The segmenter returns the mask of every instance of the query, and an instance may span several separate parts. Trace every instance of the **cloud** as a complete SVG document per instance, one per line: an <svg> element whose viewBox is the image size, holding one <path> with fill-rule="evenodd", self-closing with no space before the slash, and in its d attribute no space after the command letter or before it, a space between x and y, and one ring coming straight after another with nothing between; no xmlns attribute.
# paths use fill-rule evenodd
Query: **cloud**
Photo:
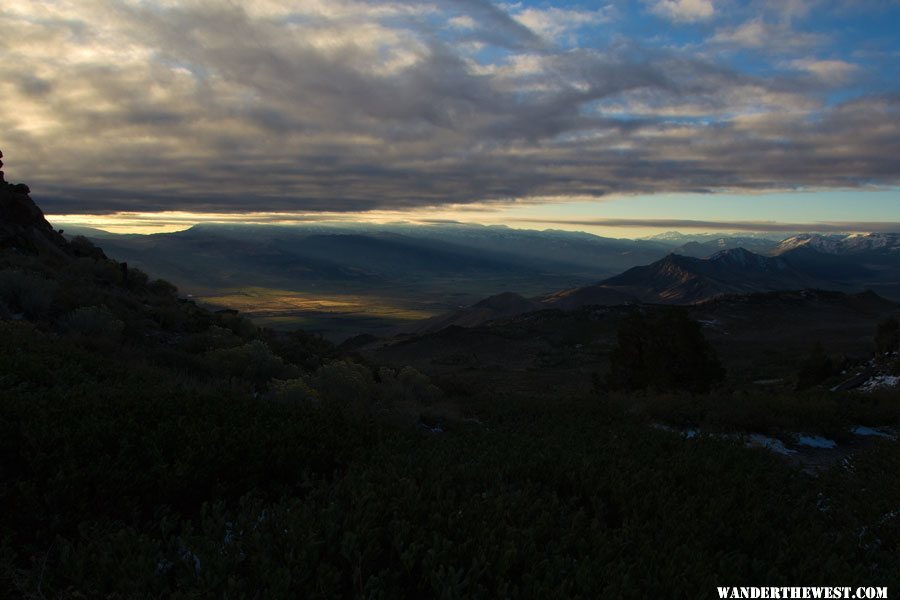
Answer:
<svg viewBox="0 0 900 600"><path fill-rule="evenodd" d="M516 48L543 49L546 41L535 32L489 0L452 0L451 4L458 9L464 10L469 17L481 24L482 35L494 43L505 45Z"/></svg>
<svg viewBox="0 0 900 600"><path fill-rule="evenodd" d="M766 8L777 15L781 21L789 24L795 20L804 18L809 15L814 6L820 3L820 0L765 0Z"/></svg>
<svg viewBox="0 0 900 600"><path fill-rule="evenodd" d="M676 22L684 22L705 21L711 19L715 12L714 6L712 0L658 0L651 6L651 11L660 16Z"/></svg>
<svg viewBox="0 0 900 600"><path fill-rule="evenodd" d="M789 64L796 69L806 71L810 73L825 82L839 84L845 82L859 71L859 65L840 60L796 59Z"/></svg>
<svg viewBox="0 0 900 600"><path fill-rule="evenodd" d="M602 197L612 194L900 185L900 100L896 94L858 95L844 104L827 104L809 72L829 73L829 66L806 62L803 70L765 77L737 69L717 57L615 37L569 47L567 36L587 22L601 26L606 11L505 8L486 1L269 0L249 3L202 0L58 0L52 3L14 3L1 12L0 118L7 179L27 181L46 210L55 214L173 211L217 213L260 212L350 212L520 201L536 197Z"/></svg>
<svg viewBox="0 0 900 600"><path fill-rule="evenodd" d="M547 9L528 8L515 12L513 16L520 23L541 36L545 39L559 42L581 28L606 22L610 20L612 11L610 7L593 10L564 9L552 7Z"/></svg>
<svg viewBox="0 0 900 600"><path fill-rule="evenodd" d="M761 17L756 17L736 26L717 29L710 41L714 44L742 48L761 50L772 53L783 53L816 47L824 43L826 38L822 35L814 33L797 31L790 27L789 20L778 23L769 23Z"/></svg>

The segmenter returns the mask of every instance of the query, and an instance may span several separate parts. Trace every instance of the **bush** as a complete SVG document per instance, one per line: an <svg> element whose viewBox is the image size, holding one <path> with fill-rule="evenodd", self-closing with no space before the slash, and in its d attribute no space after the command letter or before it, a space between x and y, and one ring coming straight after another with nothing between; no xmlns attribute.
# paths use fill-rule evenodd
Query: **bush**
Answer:
<svg viewBox="0 0 900 600"><path fill-rule="evenodd" d="M284 380L274 380L270 383L269 390L269 398L274 401L279 403L295 405L305 405L318 403L321 398L319 393L309 385L309 384L304 378L295 378Z"/></svg>
<svg viewBox="0 0 900 600"><path fill-rule="evenodd" d="M406 404L421 405L431 404L442 397L442 391L432 383L427 376L410 366L406 366L398 371L388 368L380 368L379 373L380 384L378 389L380 398L386 403L397 402L402 402Z"/></svg>
<svg viewBox="0 0 900 600"><path fill-rule="evenodd" d="M219 325L229 329L237 335L246 340L253 339L257 334L257 328L250 320L243 317L235 310L222 310L215 313Z"/></svg>
<svg viewBox="0 0 900 600"><path fill-rule="evenodd" d="M89 306L78 308L64 317L60 324L64 330L81 337L95 341L105 340L110 341L119 341L124 328L124 323L118 319L104 306Z"/></svg>
<svg viewBox="0 0 900 600"><path fill-rule="evenodd" d="M362 365L348 361L341 360L331 362L319 368L310 379L311 386L319 391L322 400L352 414L358 415L371 413L374 409L376 393L374 377L369 369Z"/></svg>
<svg viewBox="0 0 900 600"><path fill-rule="evenodd" d="M169 298L175 298L177 295L177 287L173 284L163 279L156 279L148 284L148 291L152 294Z"/></svg>
<svg viewBox="0 0 900 600"><path fill-rule="evenodd" d="M47 279L40 274L8 270L0 272L0 302L6 305L12 313L23 313L28 319L35 319L45 316L49 311L53 303L58 284L54 281Z"/></svg>
<svg viewBox="0 0 900 600"><path fill-rule="evenodd" d="M69 242L69 246L76 256L97 259L106 259L103 251L87 238L81 235L76 235Z"/></svg>
<svg viewBox="0 0 900 600"><path fill-rule="evenodd" d="M203 352L211 350L232 348L241 344L243 340L229 329L224 328L216 325L212 325L207 328L190 336L185 345L189 351L198 352Z"/></svg>
<svg viewBox="0 0 900 600"><path fill-rule="evenodd" d="M252 382L258 387L262 387L270 380L274 378L291 378L299 374L295 366L286 364L282 359L273 353L265 343L259 340L254 340L240 346L209 351L205 354L217 370L231 377L238 377L246 379Z"/></svg>
<svg viewBox="0 0 900 600"><path fill-rule="evenodd" d="M267 335L267 340L274 352L287 361L298 366L307 371L313 371L322 366L327 360L335 358L337 353L334 345L320 336L300 330L296 330L286 334L276 334L270 331L263 332Z"/></svg>

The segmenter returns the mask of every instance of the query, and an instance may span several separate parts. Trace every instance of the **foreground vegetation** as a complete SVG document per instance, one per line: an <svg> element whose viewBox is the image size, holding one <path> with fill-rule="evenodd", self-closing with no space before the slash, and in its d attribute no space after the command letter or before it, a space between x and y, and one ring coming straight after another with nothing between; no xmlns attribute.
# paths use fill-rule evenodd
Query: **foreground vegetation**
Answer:
<svg viewBox="0 0 900 600"><path fill-rule="evenodd" d="M550 405L541 401L472 399L461 409L480 423L457 420L443 433L428 433L371 411L342 409L336 402L276 402L242 388L236 379L198 378L170 366L88 350L33 325L5 322L0 339L2 485L0 489L3 587L15 596L267 596L464 597L529 596L700 597L729 582L777 585L797 582L896 585L898 572L900 457L896 444L885 444L815 479L798 473L767 454L713 439L686 442L675 435L652 430L608 402L574 400Z"/></svg>

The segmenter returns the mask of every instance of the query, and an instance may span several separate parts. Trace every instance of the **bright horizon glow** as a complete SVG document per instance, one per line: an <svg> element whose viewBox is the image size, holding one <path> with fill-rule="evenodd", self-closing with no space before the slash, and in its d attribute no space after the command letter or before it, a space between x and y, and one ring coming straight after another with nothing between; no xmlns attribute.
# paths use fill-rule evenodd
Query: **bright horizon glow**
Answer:
<svg viewBox="0 0 900 600"><path fill-rule="evenodd" d="M637 238L680 229L696 233L771 233L813 231L863 233L873 231L900 231L900 189L874 191L849 190L800 193L796 192L754 195L753 210L743 212L746 218L737 220L729 219L735 212L732 205L746 205L747 197L743 195L699 195L679 194L614 198L599 202L590 200L545 202L535 201L513 205L480 204L399 211L382 210L359 213L322 212L312 213L280 212L198 213L183 211L151 212L127 212L104 215L47 215L48 220L58 226L80 226L96 228L112 233L151 234L177 232L203 223L280 225L325 224L382 224L399 222L426 225L453 223L491 226L502 225L520 229L556 229L585 232L606 237ZM768 217L775 213L783 218L776 220Z"/></svg>

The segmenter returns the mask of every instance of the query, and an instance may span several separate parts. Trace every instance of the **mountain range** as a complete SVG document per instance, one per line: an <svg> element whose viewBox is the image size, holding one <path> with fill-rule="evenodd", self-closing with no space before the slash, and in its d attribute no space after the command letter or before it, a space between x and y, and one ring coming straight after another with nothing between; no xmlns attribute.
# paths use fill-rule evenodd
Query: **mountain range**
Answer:
<svg viewBox="0 0 900 600"><path fill-rule="evenodd" d="M239 225L209 224L173 233L146 235L116 235L90 229L66 227L67 235L83 235L102 244L109 252L141 268L154 271L192 293L242 284L301 290L314 288L341 290L351 287L394 287L412 284L424 289L435 283L438 294L460 288L471 290L470 301L506 289L519 289L527 293L549 292L566 284L586 283L656 259L665 254L669 247L662 242L606 238L575 232L518 230L505 227L458 225L410 225L400 224L366 225L317 224L289 226ZM450 287L439 283L443 276L456 279Z"/></svg>
<svg viewBox="0 0 900 600"><path fill-rule="evenodd" d="M636 303L695 304L724 295L811 288L853 292L872 290L886 297L900 300L900 233L828 234L801 233L779 240L770 235L680 234L673 232L642 240L606 238L580 232L519 230L501 226L315 223L293 226L208 224L173 233L149 235L122 235L69 227L68 235L83 235L103 246L113 256L170 280L199 300L224 306L238 302L241 310L274 326L306 326L338 340L357 333L422 333L453 325L470 326L535 310L551 309L572 310L585 306Z"/></svg>
<svg viewBox="0 0 900 600"><path fill-rule="evenodd" d="M471 326L536 310L552 309L573 310L589 306L605 306L637 303L695 305L725 296L808 289L860 292L874 289L895 300L900 299L900 252L896 251L898 236L891 234L872 234L842 238L808 235L787 238L773 249L774 256L764 256L739 247L720 251L705 259L672 253L648 265L633 267L620 274L594 284L529 299L509 293L493 296L472 306L408 326L402 332L424 333L452 325Z"/></svg>

